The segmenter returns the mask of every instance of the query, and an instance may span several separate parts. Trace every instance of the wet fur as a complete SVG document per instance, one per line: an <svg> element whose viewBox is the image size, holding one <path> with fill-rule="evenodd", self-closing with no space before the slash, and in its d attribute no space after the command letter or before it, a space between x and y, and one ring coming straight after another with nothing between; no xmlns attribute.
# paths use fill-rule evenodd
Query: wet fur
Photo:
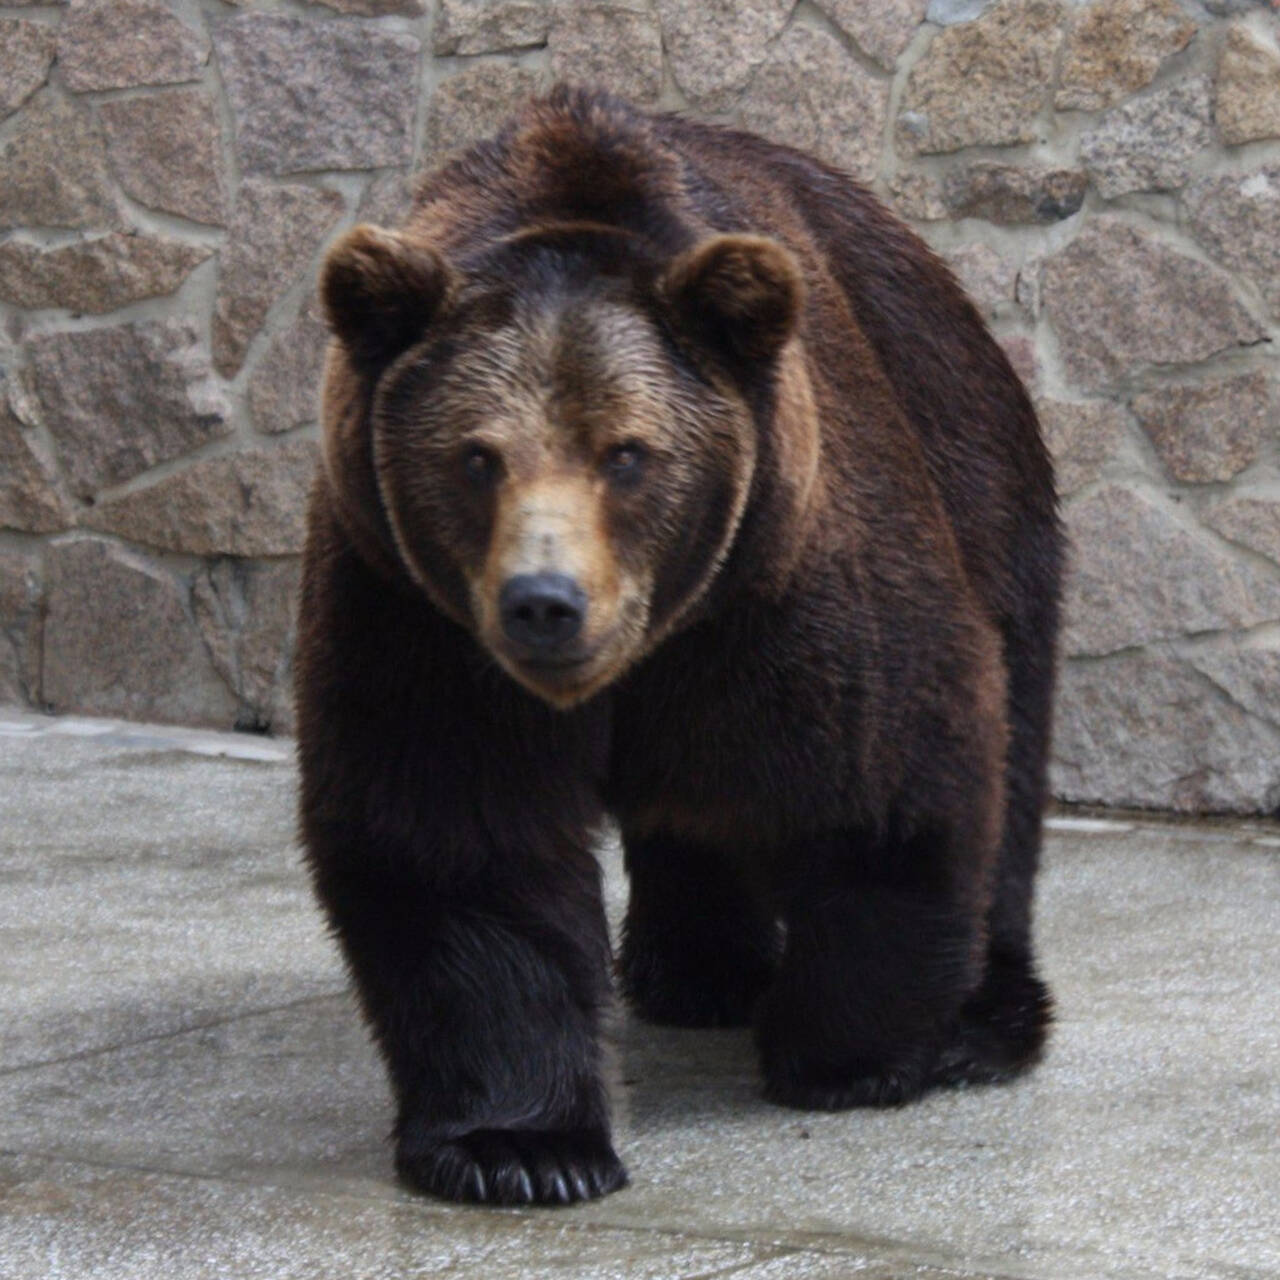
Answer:
<svg viewBox="0 0 1280 1280"><path fill-rule="evenodd" d="M404 229L421 307L389 307L385 326L353 324L388 285L385 270L327 275L326 302L342 342L330 353L325 396L326 463L311 501L297 682L304 835L317 892L340 939L389 1070L397 1103L397 1169L409 1184L447 1197L509 1203L570 1201L604 1193L626 1180L611 1143L597 1044L611 961L592 842L606 812L621 824L632 894L617 965L621 990L640 1016L685 1026L754 1022L768 1097L807 1109L902 1104L934 1084L1006 1079L1037 1059L1049 1020L1050 998L1035 973L1030 930L1052 692L1061 550L1050 468L1024 388L943 265L861 187L815 160L747 135L671 117L646 117L608 98L561 90L426 183ZM667 355L656 390L683 397L696 447L680 465L680 516L605 499L599 526L610 556L651 574L644 640L601 693L560 711L510 678L476 639L466 566L489 553L482 519L445 521L426 446L388 371L415 360L413 322L464 352L519 307L536 318L569 284L664 318ZM505 304L465 283L518 262L521 295ZM714 248L722 235L765 239L763 252ZM596 376L580 364L585 401Z"/></svg>

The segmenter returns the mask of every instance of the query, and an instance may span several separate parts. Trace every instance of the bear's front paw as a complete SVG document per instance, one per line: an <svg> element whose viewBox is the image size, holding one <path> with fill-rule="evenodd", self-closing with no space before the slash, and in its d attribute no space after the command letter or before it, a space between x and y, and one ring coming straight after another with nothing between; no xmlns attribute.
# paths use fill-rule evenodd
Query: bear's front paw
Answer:
<svg viewBox="0 0 1280 1280"><path fill-rule="evenodd" d="M396 1153L396 1170L402 1181L413 1188L451 1200L504 1205L563 1205L599 1197L627 1185L627 1173L604 1134L594 1131L477 1130L459 1137L429 1145L402 1141Z"/></svg>
<svg viewBox="0 0 1280 1280"><path fill-rule="evenodd" d="M793 1061L765 1064L765 1098L777 1104L804 1110L838 1111L860 1107L895 1107L917 1100L929 1085L931 1055L919 1051L892 1062L878 1062L854 1059L840 1067L825 1065L819 1068Z"/></svg>

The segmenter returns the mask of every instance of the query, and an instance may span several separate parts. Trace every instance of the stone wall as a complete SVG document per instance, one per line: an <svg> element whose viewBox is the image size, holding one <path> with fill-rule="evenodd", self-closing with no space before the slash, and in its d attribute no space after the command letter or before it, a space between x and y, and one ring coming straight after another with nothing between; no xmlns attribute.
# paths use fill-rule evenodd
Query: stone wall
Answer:
<svg viewBox="0 0 1280 1280"><path fill-rule="evenodd" d="M1067 799L1183 809L1273 810L1280 802L1280 470L1276 340L1280 324L1280 17L1262 0L617 0L613 3L498 0L324 0L325 6L209 0L75 0L67 6L9 0L0 18L0 702L180 722L289 730L288 675L302 506L315 451L315 389L324 334L310 295L324 245L355 220L394 220L407 201L407 175L495 126L522 97L559 77L599 82L639 101L733 121L816 151L868 181L952 262L1035 394L1057 457L1073 552L1054 786Z"/></svg>

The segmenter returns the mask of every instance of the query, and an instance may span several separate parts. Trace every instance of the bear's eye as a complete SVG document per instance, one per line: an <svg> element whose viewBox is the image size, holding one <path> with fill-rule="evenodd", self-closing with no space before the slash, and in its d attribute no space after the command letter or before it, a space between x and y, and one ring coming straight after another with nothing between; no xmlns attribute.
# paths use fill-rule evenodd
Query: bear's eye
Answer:
<svg viewBox="0 0 1280 1280"><path fill-rule="evenodd" d="M463 468L464 474L469 483L478 488L488 487L497 476L498 460L493 452L481 446L473 446L467 450L463 456Z"/></svg>
<svg viewBox="0 0 1280 1280"><path fill-rule="evenodd" d="M612 448L606 455L604 465L605 469L610 476L620 480L633 478L638 472L644 455L642 447L638 443L630 442Z"/></svg>

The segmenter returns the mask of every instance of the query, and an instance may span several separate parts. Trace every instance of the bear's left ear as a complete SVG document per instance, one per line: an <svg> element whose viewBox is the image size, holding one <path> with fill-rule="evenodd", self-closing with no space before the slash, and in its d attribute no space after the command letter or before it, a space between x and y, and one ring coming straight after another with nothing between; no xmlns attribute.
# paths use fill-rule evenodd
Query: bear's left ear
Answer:
<svg viewBox="0 0 1280 1280"><path fill-rule="evenodd" d="M388 362L421 338L454 287L454 273L436 251L397 232L362 223L339 238L325 259L318 291L330 328L357 363L376 365Z"/></svg>
<svg viewBox="0 0 1280 1280"><path fill-rule="evenodd" d="M659 288L682 320L713 345L726 346L738 359L752 363L771 360L793 332L803 298L803 282L798 264L787 249L772 239L747 235L724 235L710 238L676 258L663 273Z"/></svg>

